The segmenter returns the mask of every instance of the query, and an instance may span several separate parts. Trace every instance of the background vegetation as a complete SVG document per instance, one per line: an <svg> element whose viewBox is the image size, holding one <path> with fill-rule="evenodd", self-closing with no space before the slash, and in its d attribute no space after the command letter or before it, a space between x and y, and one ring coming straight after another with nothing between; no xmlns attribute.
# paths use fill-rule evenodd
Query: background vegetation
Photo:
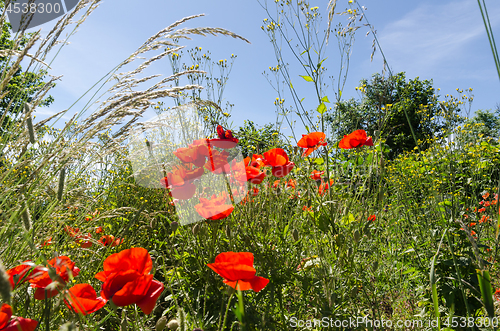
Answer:
<svg viewBox="0 0 500 331"><path fill-rule="evenodd" d="M44 82L44 56L23 71L14 53L2 58L2 94L2 115L10 117L0 138L0 261L9 270L27 260L44 267L55 256L68 256L81 271L66 281L56 297L35 301L33 288L26 282L11 290L0 267L2 302L11 304L15 315L38 320L38 330L161 330L162 326L172 329L234 330L339 329L343 327L306 324L325 318L336 322L363 317L365 322L344 330L386 330L368 321L391 321L394 329L495 330L479 326L500 316L499 245L499 111L479 110L473 118L466 117L472 106L472 89L456 91L442 98L431 82L385 71L360 82L361 100L342 100L349 53L356 31L364 27L362 7L352 1L343 3L331 1L327 27L317 8L301 1L277 0L264 6L268 15L262 27L275 48L277 64L270 67L267 78L277 91L277 122L260 127L249 121L237 129L228 122L232 107L222 97L235 56L218 62L199 47L183 52L178 40L190 35L220 34L245 39L221 28L178 29L179 25L196 17L183 18L151 38L103 80L115 82L106 101L97 104L96 112L84 116L85 109L75 114L61 130L49 124L59 116L33 123L35 109L52 101L46 95L54 81ZM243 156L259 155L274 148L283 148L295 166L284 178L274 177L268 167L262 184L248 184L249 195L224 219L181 226L167 189L137 185L128 147L133 130L146 110L153 109L160 115L172 111L163 100L173 98L177 106L192 102L197 107L208 138L217 138L216 125L232 130ZM134 247L146 248L153 261L151 275L165 286L152 313L146 316L135 304L119 308L109 303L86 317L69 310L63 300L74 284L90 283L99 296L102 283L94 278L110 255ZM207 267L221 252L253 252L256 275L270 279L264 290L238 293L223 283L222 278ZM75 16L79 25L98 6L97 2L80 3L71 16L65 17L36 54L49 54L54 42ZM334 87L326 85L324 61L328 41L338 41L344 66ZM374 145L350 149L338 148L341 138L360 128L373 138ZM327 133L327 143L306 157L297 143L303 135L319 131ZM168 58L173 74L165 79L138 76L150 63ZM296 67L312 92L294 88L290 80ZM4 22L2 50L15 48ZM25 38L19 49L35 47L37 34ZM285 123L294 129L294 136L286 137L280 130ZM301 45L287 54L280 45L291 42ZM348 24L333 26L337 14L346 18ZM322 172L319 178L310 178L314 170ZM397 327L397 320L414 323ZM126 73L126 65L137 66ZM51 281L60 281L52 272Z"/></svg>

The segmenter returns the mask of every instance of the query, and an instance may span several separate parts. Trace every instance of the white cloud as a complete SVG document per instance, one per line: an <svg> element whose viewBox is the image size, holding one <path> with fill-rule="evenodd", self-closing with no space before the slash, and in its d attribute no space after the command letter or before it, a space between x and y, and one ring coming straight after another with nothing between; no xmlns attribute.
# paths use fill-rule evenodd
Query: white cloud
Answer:
<svg viewBox="0 0 500 331"><path fill-rule="evenodd" d="M446 71L453 70L455 75L472 78L471 75L482 75L486 72L475 72L456 68L461 68L460 63L475 60L481 60L478 56L489 56L491 60L491 55L484 52L478 53L476 41L481 40L481 47L488 46L487 41L483 42L486 37L485 28L476 2L468 0L448 1L448 3L422 3L414 10L405 15L400 19L390 23L378 32L379 39L390 66L397 71L405 71L417 73L424 76L434 76L438 73L447 76ZM499 9L491 6L489 15L493 27L500 22Z"/></svg>

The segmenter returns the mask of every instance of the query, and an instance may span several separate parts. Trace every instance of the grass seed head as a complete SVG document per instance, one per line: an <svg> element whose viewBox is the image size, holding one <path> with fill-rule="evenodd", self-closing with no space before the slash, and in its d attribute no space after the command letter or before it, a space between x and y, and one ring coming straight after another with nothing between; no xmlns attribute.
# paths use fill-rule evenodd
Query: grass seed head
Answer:
<svg viewBox="0 0 500 331"><path fill-rule="evenodd" d="M8 275L2 262L0 260L0 295L4 303L10 303L11 299L11 284L10 284Z"/></svg>

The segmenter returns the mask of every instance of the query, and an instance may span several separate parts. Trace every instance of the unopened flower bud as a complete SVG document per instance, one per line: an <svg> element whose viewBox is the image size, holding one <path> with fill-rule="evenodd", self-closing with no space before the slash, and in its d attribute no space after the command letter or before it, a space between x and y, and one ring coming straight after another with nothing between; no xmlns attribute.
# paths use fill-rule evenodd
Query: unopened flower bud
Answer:
<svg viewBox="0 0 500 331"><path fill-rule="evenodd" d="M292 236L295 241L298 241L299 239L299 234L297 229L294 229L292 232Z"/></svg>
<svg viewBox="0 0 500 331"><path fill-rule="evenodd" d="M366 228L365 230L365 234L370 241L372 238L371 232L369 228Z"/></svg>
<svg viewBox="0 0 500 331"><path fill-rule="evenodd" d="M170 223L170 225L172 232L175 232L177 229L179 225L178 222L174 221Z"/></svg>
<svg viewBox="0 0 500 331"><path fill-rule="evenodd" d="M10 303L11 299L11 285L9 280L9 276L8 276L4 266L3 265L1 261L0 262L0 296L5 303Z"/></svg>
<svg viewBox="0 0 500 331"><path fill-rule="evenodd" d="M198 222L197 224L196 224L193 226L192 231L195 236L198 235L199 231L200 233L200 226Z"/></svg>
<svg viewBox="0 0 500 331"><path fill-rule="evenodd" d="M165 328L167 324L167 320L166 316L162 316L156 323L155 328L156 331L163 331Z"/></svg>
<svg viewBox="0 0 500 331"><path fill-rule="evenodd" d="M174 319L173 319L168 322L167 327L170 330L175 330L179 327L179 323L178 320Z"/></svg>
<svg viewBox="0 0 500 331"><path fill-rule="evenodd" d="M375 272L378 268L378 261L374 261L373 265L372 266L372 270Z"/></svg>
<svg viewBox="0 0 500 331"><path fill-rule="evenodd" d="M360 240L361 236L358 230L357 229L354 233L354 240L357 244Z"/></svg>

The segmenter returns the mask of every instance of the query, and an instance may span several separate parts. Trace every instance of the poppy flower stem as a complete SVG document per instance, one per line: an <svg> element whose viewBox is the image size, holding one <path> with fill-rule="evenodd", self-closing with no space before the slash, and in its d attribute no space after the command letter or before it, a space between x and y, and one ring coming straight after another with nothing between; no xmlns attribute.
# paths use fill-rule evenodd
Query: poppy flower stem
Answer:
<svg viewBox="0 0 500 331"><path fill-rule="evenodd" d="M50 331L50 312L51 300L47 298L47 291L45 291L45 312L44 316L45 320L45 329L46 331Z"/></svg>
<svg viewBox="0 0 500 331"><path fill-rule="evenodd" d="M222 324L220 328L220 331L223 331L225 326L229 309L231 300L235 293L233 290L230 296L227 304L226 309L224 316L224 318ZM237 282L235 288L237 288L237 284L238 286Z"/></svg>

